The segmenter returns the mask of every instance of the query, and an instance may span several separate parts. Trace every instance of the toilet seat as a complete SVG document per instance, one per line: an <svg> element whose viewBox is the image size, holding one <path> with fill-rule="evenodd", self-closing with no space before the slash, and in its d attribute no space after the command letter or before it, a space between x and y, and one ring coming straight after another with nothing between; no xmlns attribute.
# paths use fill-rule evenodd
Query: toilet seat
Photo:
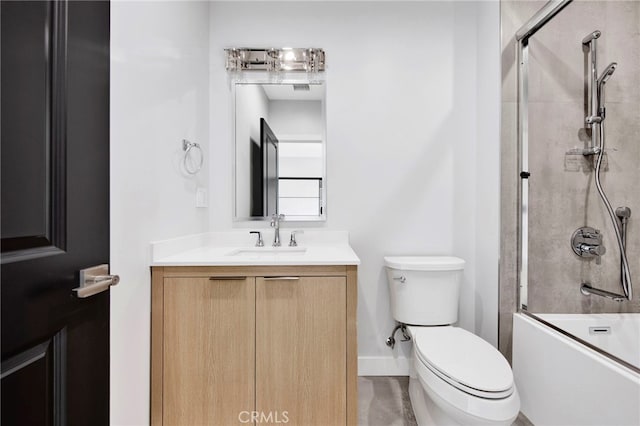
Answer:
<svg viewBox="0 0 640 426"><path fill-rule="evenodd" d="M487 342L475 335L461 328L449 326L440 327L411 327L416 359L438 377L454 387L468 394L481 398L493 400L508 398L514 391L513 376L510 366L501 353Z"/></svg>
<svg viewBox="0 0 640 426"><path fill-rule="evenodd" d="M520 408L520 400L517 388L513 386L513 391L508 397L500 399L489 399L472 395L451 385L439 377L420 360L414 359L416 378L410 378L410 391L412 380L417 380L419 389L428 397L426 401L419 397L415 398L412 394L412 403L419 408L430 400L451 419L439 423L446 424L510 426L517 416Z"/></svg>

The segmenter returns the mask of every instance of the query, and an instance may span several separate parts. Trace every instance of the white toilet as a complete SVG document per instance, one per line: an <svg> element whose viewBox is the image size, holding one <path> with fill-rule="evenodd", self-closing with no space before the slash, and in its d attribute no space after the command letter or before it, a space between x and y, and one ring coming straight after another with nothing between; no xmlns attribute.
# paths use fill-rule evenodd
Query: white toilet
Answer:
<svg viewBox="0 0 640 426"><path fill-rule="evenodd" d="M453 257L438 257L417 256L413 257L384 257L390 289L392 315L395 320L406 325L413 342L409 388L410 397L418 425L511 425L519 413L520 401L509 364L499 351L486 341L463 329L452 325L457 322L459 297L464 260Z"/></svg>

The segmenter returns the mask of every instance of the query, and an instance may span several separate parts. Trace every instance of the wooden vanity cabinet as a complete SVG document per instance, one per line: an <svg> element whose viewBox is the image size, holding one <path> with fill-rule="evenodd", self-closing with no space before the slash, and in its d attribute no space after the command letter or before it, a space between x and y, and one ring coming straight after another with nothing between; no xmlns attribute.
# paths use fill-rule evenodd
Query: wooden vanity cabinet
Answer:
<svg viewBox="0 0 640 426"><path fill-rule="evenodd" d="M186 425L285 424L306 426L353 425L357 423L356 266L326 266L266 267L152 267L152 284L151 425ZM258 422L246 422L253 411L262 416Z"/></svg>

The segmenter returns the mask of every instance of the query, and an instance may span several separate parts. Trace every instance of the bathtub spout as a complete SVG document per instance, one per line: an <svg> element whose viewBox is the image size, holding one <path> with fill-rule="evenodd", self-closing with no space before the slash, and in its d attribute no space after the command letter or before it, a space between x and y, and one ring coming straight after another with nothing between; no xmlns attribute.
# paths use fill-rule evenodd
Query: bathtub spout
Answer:
<svg viewBox="0 0 640 426"><path fill-rule="evenodd" d="M583 295L587 296L592 294L604 297L612 300L618 302L623 302L627 300L626 296L625 296L604 290L595 288L588 284L584 282L581 286L580 290Z"/></svg>

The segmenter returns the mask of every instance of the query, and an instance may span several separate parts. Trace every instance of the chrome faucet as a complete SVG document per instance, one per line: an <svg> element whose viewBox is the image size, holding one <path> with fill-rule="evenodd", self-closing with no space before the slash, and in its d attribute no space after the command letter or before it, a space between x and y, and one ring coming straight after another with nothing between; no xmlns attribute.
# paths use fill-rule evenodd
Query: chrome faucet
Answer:
<svg viewBox="0 0 640 426"><path fill-rule="evenodd" d="M281 246L281 244L279 232L280 222L284 219L285 215L283 214L274 214L271 219L271 221L270 226L274 228L274 240L272 245L273 247L277 247Z"/></svg>

